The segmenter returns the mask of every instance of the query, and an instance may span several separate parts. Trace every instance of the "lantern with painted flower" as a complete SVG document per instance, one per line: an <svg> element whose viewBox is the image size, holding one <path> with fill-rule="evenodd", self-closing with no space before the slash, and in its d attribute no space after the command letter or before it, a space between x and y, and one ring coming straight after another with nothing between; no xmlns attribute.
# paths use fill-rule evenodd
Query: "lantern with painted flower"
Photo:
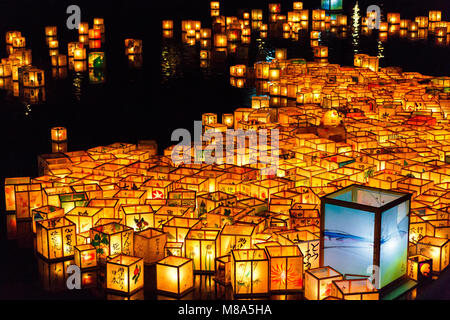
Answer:
<svg viewBox="0 0 450 320"><path fill-rule="evenodd" d="M269 245L266 249L269 260L270 284L270 292L293 292L301 290L303 287L303 256L299 248L293 245L289 246Z"/></svg>
<svg viewBox="0 0 450 320"><path fill-rule="evenodd" d="M331 297L332 281L343 280L343 275L329 266L325 266L308 270L305 273L304 293L304 297L309 300L322 300L330 295Z"/></svg>
<svg viewBox="0 0 450 320"><path fill-rule="evenodd" d="M86 244L82 245L78 245L74 247L74 261L77 266L81 268L79 269L84 269L95 268L97 265L96 253L96 249L93 245L89 244Z"/></svg>
<svg viewBox="0 0 450 320"><path fill-rule="evenodd" d="M96 226L90 230L91 244L97 249L97 261L105 263L107 256L113 255L121 253L126 254L133 254L133 229L124 225L116 223L108 223L108 224Z"/></svg>
<svg viewBox="0 0 450 320"><path fill-rule="evenodd" d="M193 289L194 285L193 263L191 259L175 256L169 256L157 262L156 269L156 286L159 293L181 297Z"/></svg>
<svg viewBox="0 0 450 320"><path fill-rule="evenodd" d="M63 217L57 217L59 218L50 219L37 222L36 229L36 235L37 239L36 246L37 251L40 255L49 260L54 260L73 257L74 253L74 247L76 244L76 225L69 220Z"/></svg>
<svg viewBox="0 0 450 320"><path fill-rule="evenodd" d="M191 229L188 233L185 239L185 256L193 260L193 267L195 272L213 272L215 268L214 262L216 257L218 256L220 240L218 230L210 229L203 230L201 229Z"/></svg>
<svg viewBox="0 0 450 320"><path fill-rule="evenodd" d="M149 205L125 205L121 207L123 214L121 216L127 226L132 227L136 231L141 231L153 227L154 221L154 213L152 207Z"/></svg>
<svg viewBox="0 0 450 320"><path fill-rule="evenodd" d="M261 249L250 249L246 250L232 250L231 255L231 281L234 297L256 296L265 296L269 294L269 262L265 250Z"/></svg>
<svg viewBox="0 0 450 320"><path fill-rule="evenodd" d="M144 270L143 259L141 258L123 254L119 254L119 255L108 260L106 264L106 289L118 292L124 294L131 294L143 288L144 284Z"/></svg>

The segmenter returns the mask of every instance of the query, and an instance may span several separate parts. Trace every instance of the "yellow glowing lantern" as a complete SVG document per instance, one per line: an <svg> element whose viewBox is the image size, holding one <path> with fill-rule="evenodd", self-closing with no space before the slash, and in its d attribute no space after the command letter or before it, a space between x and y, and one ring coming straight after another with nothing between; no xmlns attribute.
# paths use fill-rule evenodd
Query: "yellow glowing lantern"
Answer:
<svg viewBox="0 0 450 320"><path fill-rule="evenodd" d="M300 250L297 246L280 246L275 244L266 246L267 254L269 258L270 288L270 292L293 292L300 291L303 287L303 256Z"/></svg>
<svg viewBox="0 0 450 320"><path fill-rule="evenodd" d="M201 272L213 272L215 268L215 259L218 255L219 247L218 243L219 241L219 231L215 230L197 230L191 229L188 233L185 239L185 251L186 257L192 259L194 271Z"/></svg>
<svg viewBox="0 0 450 320"><path fill-rule="evenodd" d="M379 27L379 31L382 32L387 32L389 27L389 24L386 22L380 22Z"/></svg>
<svg viewBox="0 0 450 320"><path fill-rule="evenodd" d="M318 46L313 48L314 53L314 57L317 58L328 58L328 47L324 46Z"/></svg>
<svg viewBox="0 0 450 320"><path fill-rule="evenodd" d="M128 55L142 54L143 48L143 43L141 39L125 39L125 54Z"/></svg>
<svg viewBox="0 0 450 320"><path fill-rule="evenodd" d="M304 297L309 300L322 300L327 297L332 295L332 281L343 280L343 275L329 266L325 266L308 270L305 273L304 293Z"/></svg>
<svg viewBox="0 0 450 320"><path fill-rule="evenodd" d="M269 12L272 13L280 13L281 11L281 4L279 3L269 3Z"/></svg>
<svg viewBox="0 0 450 320"><path fill-rule="evenodd" d="M156 263L156 286L159 293L180 297L192 290L194 286L193 263L191 259L175 256L169 256Z"/></svg>
<svg viewBox="0 0 450 320"><path fill-rule="evenodd" d="M82 233L88 231L95 226L99 219L104 217L103 215L103 211L101 208L83 207L76 207L66 213L66 218L72 222L75 223L76 227L77 233Z"/></svg>
<svg viewBox="0 0 450 320"><path fill-rule="evenodd" d="M162 29L165 30L172 30L173 28L173 20L163 20L162 23Z"/></svg>
<svg viewBox="0 0 450 320"><path fill-rule="evenodd" d="M223 285L227 285L231 284L231 255L227 255L220 257L216 258L216 272L215 274L214 281L218 282L218 283Z"/></svg>
<svg viewBox="0 0 450 320"><path fill-rule="evenodd" d="M64 54L59 54L57 55L53 55L51 58L51 63L52 67L66 67L67 65L67 56Z"/></svg>
<svg viewBox="0 0 450 320"><path fill-rule="evenodd" d="M429 22L440 22L442 17L442 13L441 11L433 10L431 11L429 11Z"/></svg>
<svg viewBox="0 0 450 320"><path fill-rule="evenodd" d="M69 42L68 45L68 56L73 58L74 54L74 50L78 48L83 48L83 44L78 42Z"/></svg>
<svg viewBox="0 0 450 320"><path fill-rule="evenodd" d="M88 35L89 29L89 24L86 22L80 22L79 25L78 29L79 33L79 35Z"/></svg>
<svg viewBox="0 0 450 320"><path fill-rule="evenodd" d="M414 32L418 31L418 23L414 21L415 22L411 21L408 26L408 31L410 32Z"/></svg>
<svg viewBox="0 0 450 320"><path fill-rule="evenodd" d="M154 215L152 207L149 205L136 205L126 206L126 205L121 207L123 214L122 218L127 226L132 227L136 231L141 231L153 227L154 223Z"/></svg>
<svg viewBox="0 0 450 320"><path fill-rule="evenodd" d="M74 247L74 261L77 266L81 269L85 269L94 268L97 266L96 251L95 247L90 244L86 244L82 245L78 245Z"/></svg>
<svg viewBox="0 0 450 320"><path fill-rule="evenodd" d="M275 52L275 58L278 60L286 60L287 58L287 49L276 49Z"/></svg>
<svg viewBox="0 0 450 320"><path fill-rule="evenodd" d="M37 252L46 259L51 260L66 258L74 256L74 247L76 244L76 227L74 223L63 217L51 219L36 222L36 235L37 239L36 246Z"/></svg>
<svg viewBox="0 0 450 320"><path fill-rule="evenodd" d="M32 210L32 224L33 232L36 233L36 222L44 220L51 219L64 216L64 209L48 205L43 207L37 208Z"/></svg>
<svg viewBox="0 0 450 320"><path fill-rule="evenodd" d="M263 11L260 9L252 9L251 12L251 16L253 21L262 21L263 19Z"/></svg>
<svg viewBox="0 0 450 320"><path fill-rule="evenodd" d="M0 77L10 77L12 76L12 72L11 65L9 64L4 63L0 64Z"/></svg>
<svg viewBox="0 0 450 320"><path fill-rule="evenodd" d="M12 211L16 210L15 188L15 185L26 185L30 183L31 179L28 177L19 177L15 178L6 178L4 183L5 187L5 199L6 211Z"/></svg>
<svg viewBox="0 0 450 320"><path fill-rule="evenodd" d="M280 69L278 68L270 68L269 73L269 80L272 81L278 81L280 78Z"/></svg>
<svg viewBox="0 0 450 320"><path fill-rule="evenodd" d="M89 39L90 40L102 39L101 38L101 30L99 29L89 29L88 33Z"/></svg>
<svg viewBox="0 0 450 320"><path fill-rule="evenodd" d="M324 114L321 122L326 126L336 126L340 124L341 120L341 118L339 114L336 110L329 110L324 113Z"/></svg>
<svg viewBox="0 0 450 320"><path fill-rule="evenodd" d="M232 250L231 257L231 282L234 296L238 297L253 296L266 296L269 292L269 263L266 252L262 249L251 249L247 250Z"/></svg>
<svg viewBox="0 0 450 320"><path fill-rule="evenodd" d="M447 27L436 27L435 30L435 36L439 38L443 38L447 36Z"/></svg>
<svg viewBox="0 0 450 320"><path fill-rule="evenodd" d="M87 69L87 62L83 60L77 60L73 62L73 70L76 72L85 72Z"/></svg>
<svg viewBox="0 0 450 320"><path fill-rule="evenodd" d="M75 61L86 60L86 49L82 47L81 48L77 48L73 50L73 58Z"/></svg>
<svg viewBox="0 0 450 320"><path fill-rule="evenodd" d="M399 24L401 19L400 18L400 13L388 13L387 16L387 20L389 24Z"/></svg>
<svg viewBox="0 0 450 320"><path fill-rule="evenodd" d="M423 255L432 259L432 271L435 273L439 273L447 267L449 263L449 257L450 243L448 239L438 238L436 237L426 236L417 242L417 254Z"/></svg>
<svg viewBox="0 0 450 320"><path fill-rule="evenodd" d="M421 255L416 255L414 256L410 256L408 259L407 273L408 277L416 281L421 282L428 280L432 278L432 267L433 263L431 258Z"/></svg>
<svg viewBox="0 0 450 320"><path fill-rule="evenodd" d="M133 229L129 227L116 223L109 223L107 224L93 227L90 231L91 244L97 249L97 259L101 262L105 262L107 257L111 255L115 255L120 253L127 254L133 254Z"/></svg>
<svg viewBox="0 0 450 320"><path fill-rule="evenodd" d="M43 206L43 202L42 187L40 183L35 184L20 184L14 185L14 194L16 215L17 219L28 219L32 217L32 210Z"/></svg>
<svg viewBox="0 0 450 320"><path fill-rule="evenodd" d="M349 279L347 280L336 280L332 281L331 296L339 299L348 300L379 300L379 292L377 288L371 283L369 279Z"/></svg>
<svg viewBox="0 0 450 320"><path fill-rule="evenodd" d="M303 2L293 2L293 10L296 11L303 10Z"/></svg>
<svg viewBox="0 0 450 320"><path fill-rule="evenodd" d="M219 10L220 8L220 2L218 1L211 1L210 6L211 10Z"/></svg>
<svg viewBox="0 0 450 320"><path fill-rule="evenodd" d="M165 250L164 250L167 240L167 234L158 230L153 228L150 228L143 231L135 233L134 238L134 254L138 256L143 257L145 264L152 264L164 258L165 256Z"/></svg>
<svg viewBox="0 0 450 320"><path fill-rule="evenodd" d="M325 10L321 9L315 9L313 10L312 11L312 20L315 21L321 21L325 20L326 13Z"/></svg>
<svg viewBox="0 0 450 320"><path fill-rule="evenodd" d="M220 235L220 255L227 255L231 253L231 250L244 249L250 249L252 244L253 237L255 230L255 226L249 225L227 225L224 226Z"/></svg>
<svg viewBox="0 0 450 320"><path fill-rule="evenodd" d="M12 46L13 42L13 39L16 37L21 37L22 35L20 31L7 31L6 34L6 44Z"/></svg>
<svg viewBox="0 0 450 320"><path fill-rule="evenodd" d="M45 33L46 37L56 37L57 35L57 27L55 26L46 26L45 29Z"/></svg>
<svg viewBox="0 0 450 320"><path fill-rule="evenodd" d="M225 34L215 34L214 37L214 43L215 47L219 48L223 48L227 47L227 35Z"/></svg>
<svg viewBox="0 0 450 320"><path fill-rule="evenodd" d="M206 114L202 114L202 125L204 126L217 123L217 114L213 113L204 113Z"/></svg>
<svg viewBox="0 0 450 320"><path fill-rule="evenodd" d="M106 281L107 283L106 288L109 290L116 291L125 294L131 294L143 288L144 284L144 267L142 258L130 256L130 255L121 254L107 261L106 270Z"/></svg>
<svg viewBox="0 0 450 320"><path fill-rule="evenodd" d="M63 127L55 127L51 129L51 141L54 142L62 142L67 141L67 129Z"/></svg>
<svg viewBox="0 0 450 320"><path fill-rule="evenodd" d="M234 126L234 115L232 114L223 114L222 117L222 124L224 124L228 127L226 128L233 128Z"/></svg>
<svg viewBox="0 0 450 320"><path fill-rule="evenodd" d="M183 257L184 247L184 243L180 242L166 242L164 249L165 254L164 257L173 256Z"/></svg>
<svg viewBox="0 0 450 320"><path fill-rule="evenodd" d="M420 29L423 29L428 28L428 17L424 16L419 16L415 18L415 22L417 22Z"/></svg>

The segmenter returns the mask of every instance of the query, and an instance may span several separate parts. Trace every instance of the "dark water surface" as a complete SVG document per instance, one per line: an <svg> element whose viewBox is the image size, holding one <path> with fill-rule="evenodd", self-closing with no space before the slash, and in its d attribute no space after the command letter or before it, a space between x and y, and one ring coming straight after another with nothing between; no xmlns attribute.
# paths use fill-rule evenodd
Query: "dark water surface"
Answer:
<svg viewBox="0 0 450 320"><path fill-rule="evenodd" d="M228 113L239 107L248 106L255 90L251 88L237 89L229 85L229 65L240 63L249 64L272 55L276 47L287 47L289 58L302 57L311 60L312 55L307 32L302 32L299 41L252 38L247 57L240 48L237 54L229 54L225 61L212 61L208 68L200 68L199 47L183 45L180 40L180 19L200 19L205 27L209 26L209 1L157 3L153 1L124 1L117 3L113 1L24 1L2 0L0 7L0 57L6 57L4 33L9 30L19 29L27 39L27 48L33 49L33 65L46 70L45 102L41 104L30 104L22 99L14 97L5 90L0 90L0 132L3 138L1 160L0 178L15 176L37 176L37 155L51 152L50 127L65 126L69 132L69 152L120 141L135 143L139 140L153 139L158 142L160 152L169 145L172 131L177 128L185 128L192 131L194 120L200 120L203 112ZM96 288L73 292L59 292L65 281L46 279L47 271L62 269L61 264L48 264L35 257L29 222L10 222L11 217L6 221L1 217L1 248L7 252L2 261L0 269L7 273L0 281L0 298L104 298L106 293ZM430 75L450 75L449 45L436 45L434 37L413 41L395 36L381 43L376 34L358 37L356 44L351 31L351 12L354 2L344 0L349 24L346 36L322 33L322 44L329 46L329 62L352 66L354 51L381 56L380 66L399 66L408 71L415 71ZM67 42L77 41L78 33L65 28L66 10L68 4L79 4L82 9L82 20L92 24L93 17L104 17L106 26L104 50L106 54L105 84L90 84L88 73L75 73L69 70L66 80L53 80L43 27L57 24L61 53L67 53ZM411 1L385 1L383 8L397 10L411 19L418 15L427 15L430 9L442 10L444 19L449 20L450 13L448 1L432 0L427 2ZM124 52L124 38L141 38L144 44L143 67L137 70L129 67ZM196 291L186 298L215 299L214 282L207 276L196 276ZM237 15L237 9L243 7L267 9L267 1L221 1L227 15ZM428 298L450 297L450 292L440 289L444 282L440 280L421 294ZM174 19L175 33L173 39L161 39L161 19ZM154 277L154 270L146 270L145 298L156 298L149 278ZM318 1L304 1L305 9L318 8ZM291 2L280 0L283 12L291 8ZM361 12L365 10L365 1L360 1ZM97 281L103 275L97 273ZM373 0L369 4L382 2Z"/></svg>

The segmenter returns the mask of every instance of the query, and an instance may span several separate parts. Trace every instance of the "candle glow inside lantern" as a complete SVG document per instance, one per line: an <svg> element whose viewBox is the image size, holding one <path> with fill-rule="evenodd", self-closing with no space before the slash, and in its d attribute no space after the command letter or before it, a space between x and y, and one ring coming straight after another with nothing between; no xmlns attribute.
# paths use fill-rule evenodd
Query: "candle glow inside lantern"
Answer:
<svg viewBox="0 0 450 320"><path fill-rule="evenodd" d="M163 20L162 23L162 29L165 30L172 30L173 28L173 20Z"/></svg>
<svg viewBox="0 0 450 320"><path fill-rule="evenodd" d="M89 24L86 22L81 22L79 23L78 32L79 30L79 35L88 35L89 31Z"/></svg>
<svg viewBox="0 0 450 320"><path fill-rule="evenodd" d="M85 244L83 245L79 245L75 246L74 257L74 261L76 265L82 269L87 269L96 267L97 265L96 251L95 247L90 244Z"/></svg>
<svg viewBox="0 0 450 320"><path fill-rule="evenodd" d="M327 297L331 295L332 282L336 280L343 280L343 275L334 269L328 266L307 270L305 273L304 296L307 300L322 300Z"/></svg>
<svg viewBox="0 0 450 320"><path fill-rule="evenodd" d="M241 296L256 296L260 295L264 296L269 293L269 263L266 252L262 249L251 249L247 250L232 250L231 257L231 280L234 296L238 297Z"/></svg>
<svg viewBox="0 0 450 320"><path fill-rule="evenodd" d="M157 262L156 267L156 286L159 293L179 297L184 295L193 289L194 285L193 263L191 259L175 256L169 256Z"/></svg>
<svg viewBox="0 0 450 320"><path fill-rule="evenodd" d="M165 254L165 250L164 250L167 240L167 234L159 230L152 228L150 228L145 230L134 234L134 254L144 258L144 264L152 264L164 258Z"/></svg>
<svg viewBox="0 0 450 320"><path fill-rule="evenodd" d="M12 46L13 42L13 39L16 37L21 37L22 35L20 31L7 31L6 34L6 44Z"/></svg>
<svg viewBox="0 0 450 320"><path fill-rule="evenodd" d="M116 223L108 223L108 224L97 226L91 229L90 232L91 244L97 249L97 259L101 262L105 262L108 256L121 253L126 254L133 254L133 229L129 227Z"/></svg>
<svg viewBox="0 0 450 320"><path fill-rule="evenodd" d="M215 47L220 48L226 48L227 46L227 35L225 34L215 34L214 37L214 43Z"/></svg>
<svg viewBox="0 0 450 320"><path fill-rule="evenodd" d="M346 280L336 280L332 281L331 296L341 299L348 300L379 300L379 292L372 284L369 279L350 279Z"/></svg>
<svg viewBox="0 0 450 320"><path fill-rule="evenodd" d="M422 255L428 257L432 259L432 273L439 273L445 269L448 265L449 261L450 243L448 239L440 238L430 236L426 236L417 242L417 254Z"/></svg>
<svg viewBox="0 0 450 320"><path fill-rule="evenodd" d="M142 258L121 254L107 261L106 274L107 289L125 294L131 294L143 288L144 286L144 267Z"/></svg>
<svg viewBox="0 0 450 320"><path fill-rule="evenodd" d="M222 117L222 124L224 124L228 127L226 128L233 128L234 126L234 115L232 114L223 114Z"/></svg>
<svg viewBox="0 0 450 320"><path fill-rule="evenodd" d="M411 194L407 194L380 189L355 185L345 188L322 197L321 212L321 246L322 252L321 265L328 265L345 274L352 274L369 275L370 267L374 265L380 265L380 276L376 279L380 283L374 283L377 288L381 289L393 282L403 278L406 274L408 247L408 235Z"/></svg>
<svg viewBox="0 0 450 320"><path fill-rule="evenodd" d="M78 47L73 50L73 59L76 60L80 61L81 60L86 60L86 49L83 47Z"/></svg>
<svg viewBox="0 0 450 320"><path fill-rule="evenodd" d="M408 277L414 280L419 282L423 282L424 280L428 280L432 278L432 264L433 262L431 258L421 255L417 255L408 257Z"/></svg>
<svg viewBox="0 0 450 320"><path fill-rule="evenodd" d="M67 141L67 129L63 127L55 127L51 129L51 141L56 143L63 142Z"/></svg>
<svg viewBox="0 0 450 320"><path fill-rule="evenodd" d="M284 246L270 245L265 248L270 262L270 292L295 292L303 289L303 256L298 246L293 245L291 246Z"/></svg>
<svg viewBox="0 0 450 320"><path fill-rule="evenodd" d="M23 86L25 87L34 88L41 87L45 85L45 78L44 71L40 69L36 68L30 68L23 72Z"/></svg>
<svg viewBox="0 0 450 320"><path fill-rule="evenodd" d="M63 217L57 217L59 218L50 219L37 222L36 229L36 235L37 239L36 246L37 252L46 259L51 260L63 259L64 258L73 257L74 253L74 247L76 244L76 227L74 223Z"/></svg>
<svg viewBox="0 0 450 320"><path fill-rule="evenodd" d="M219 235L219 231L215 230L200 230L191 229L188 233L185 239L185 253L186 257L192 259L194 271L199 272L213 272L215 268L215 259L219 254L219 244L220 240Z"/></svg>
<svg viewBox="0 0 450 320"><path fill-rule="evenodd" d="M318 46L313 48L314 53L314 57L317 58L327 58L328 56L328 47L324 46Z"/></svg>
<svg viewBox="0 0 450 320"><path fill-rule="evenodd" d="M33 232L36 233L36 222L55 218L64 216L64 209L49 205L46 206L38 208L32 210L32 216Z"/></svg>

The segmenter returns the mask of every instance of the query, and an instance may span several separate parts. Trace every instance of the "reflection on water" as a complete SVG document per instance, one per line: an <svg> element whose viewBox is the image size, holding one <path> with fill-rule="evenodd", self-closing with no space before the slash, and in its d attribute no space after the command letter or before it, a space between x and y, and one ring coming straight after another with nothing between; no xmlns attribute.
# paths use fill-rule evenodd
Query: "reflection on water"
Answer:
<svg viewBox="0 0 450 320"><path fill-rule="evenodd" d="M353 19L352 28L352 38L353 50L354 54L358 54L359 52L359 44L360 26L360 22L361 18L359 5L357 1L353 9L352 21Z"/></svg>
<svg viewBox="0 0 450 320"><path fill-rule="evenodd" d="M161 52L161 68L162 84L177 76L177 67L180 62L179 53L175 44L175 42L171 41L163 41L163 44Z"/></svg>
<svg viewBox="0 0 450 320"><path fill-rule="evenodd" d="M84 74L80 72L75 72L73 76L72 85L72 91L75 98L79 101L81 100L82 94L82 87L84 78Z"/></svg>

